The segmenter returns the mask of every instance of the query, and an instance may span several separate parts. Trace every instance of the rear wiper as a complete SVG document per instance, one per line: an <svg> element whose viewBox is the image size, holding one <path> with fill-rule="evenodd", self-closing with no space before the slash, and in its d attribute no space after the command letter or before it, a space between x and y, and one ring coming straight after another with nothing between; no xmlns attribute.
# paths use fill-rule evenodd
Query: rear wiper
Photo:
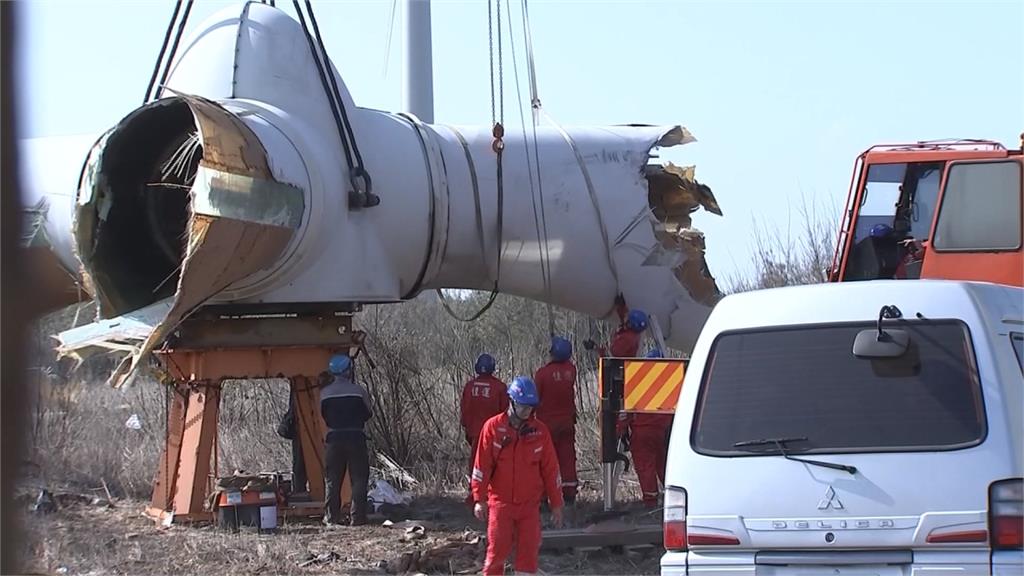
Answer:
<svg viewBox="0 0 1024 576"><path fill-rule="evenodd" d="M858 470L854 466L839 464L817 460L804 459L795 457L790 454L785 447L785 443L800 441L807 441L807 437L792 437L788 438L769 438L738 442L734 443L732 447L740 448L769 445L774 445L783 456L787 459L808 464L845 471L851 474L855 474Z"/></svg>

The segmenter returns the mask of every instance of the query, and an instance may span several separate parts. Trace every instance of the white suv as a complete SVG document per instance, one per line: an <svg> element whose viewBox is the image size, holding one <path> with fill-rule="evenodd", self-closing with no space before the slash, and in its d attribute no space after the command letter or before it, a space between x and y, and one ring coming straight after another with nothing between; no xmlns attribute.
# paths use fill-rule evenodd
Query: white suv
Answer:
<svg viewBox="0 0 1024 576"><path fill-rule="evenodd" d="M668 459L662 575L921 575L1024 574L1024 485L1022 413L1024 409L1024 289L989 284L937 281L879 281L784 288L728 296L715 308L696 345L679 399Z"/></svg>

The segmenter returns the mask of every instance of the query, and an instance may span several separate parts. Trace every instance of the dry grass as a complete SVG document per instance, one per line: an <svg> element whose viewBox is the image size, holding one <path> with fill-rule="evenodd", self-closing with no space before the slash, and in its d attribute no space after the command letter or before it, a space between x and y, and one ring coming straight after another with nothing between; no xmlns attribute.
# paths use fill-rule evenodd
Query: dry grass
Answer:
<svg viewBox="0 0 1024 576"><path fill-rule="evenodd" d="M728 292L737 292L794 285L821 283L827 281L827 270L832 264L840 210L833 204L822 205L805 197L794 215L794 222L782 229L770 229L756 221L752 223L752 239L754 246L750 256L753 272L751 276L726 278L724 284Z"/></svg>
<svg viewBox="0 0 1024 576"><path fill-rule="evenodd" d="M440 574L479 571L482 564L485 543L466 543L466 531L484 532L484 524L473 519L458 496L420 499L408 515L427 526L426 538L411 542L402 541L400 529L377 526L325 529L317 521L285 522L275 534L259 534L252 532L226 533L211 525L160 528L139 513L144 503L120 500L115 508L77 504L43 517L28 513L24 519L26 531L22 553L24 573L109 575L118 574L275 574L290 575L347 574L394 574L403 555L418 553L426 557L428 550L444 547L457 551L440 559L427 573ZM541 554L541 572L547 574L658 574L659 549L615 553L606 551ZM596 500L581 502L581 515L598 507ZM307 563L320 555L326 561Z"/></svg>
<svg viewBox="0 0 1024 576"><path fill-rule="evenodd" d="M28 492L44 487L102 497L105 482L116 498L126 498L113 509L80 505L46 516L26 515L24 565L28 572L96 574L248 573L260 574L380 573L377 563L459 538L466 526L484 530L460 503L465 489L468 449L457 424L458 398L476 355L484 349L497 356L502 378L533 371L545 361L547 316L543 307L520 299L502 298L481 321L467 325L449 318L431 296L402 306L371 308L357 320L369 334L368 352L376 367L360 361L358 377L368 385L377 409L370 427L371 448L393 459L419 481L417 505L448 524L417 543L400 542L393 531L378 527L327 531L314 523L287 524L277 535L225 534L209 526L160 529L140 515L163 444L167 396L158 383L144 379L128 390L113 390L101 384L114 361L94 358L74 372L54 361L47 336L92 316L74 308L43 318L35 333L32 421L22 485ZM275 435L276 424L288 405L284 381L225 381L221 400L218 469L223 475L237 468L253 471L290 470L289 444ZM600 483L596 413L596 365L593 357L578 358L580 368L578 449L582 489L596 507ZM551 574L656 573L659 553L607 554L599 551L543 556L542 569ZM607 338L604 328L580 316L558 311L558 321L575 341ZM618 492L626 499L637 497L635 476L628 476ZM299 567L308 557L333 552L338 556L328 562ZM135 413L142 429L132 430L124 424Z"/></svg>

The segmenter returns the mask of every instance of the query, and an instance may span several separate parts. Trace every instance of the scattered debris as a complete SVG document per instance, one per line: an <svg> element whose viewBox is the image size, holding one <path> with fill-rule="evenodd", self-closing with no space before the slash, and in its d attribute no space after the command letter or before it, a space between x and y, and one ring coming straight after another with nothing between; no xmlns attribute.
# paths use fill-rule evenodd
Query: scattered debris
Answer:
<svg viewBox="0 0 1024 576"><path fill-rule="evenodd" d="M335 551L330 551L319 554L312 558L299 563L298 566L304 568L316 564L326 564L341 559L341 558Z"/></svg>
<svg viewBox="0 0 1024 576"><path fill-rule="evenodd" d="M426 529L421 525L413 525L406 528L402 538L406 541L411 541L423 539L426 535Z"/></svg>
<svg viewBox="0 0 1024 576"><path fill-rule="evenodd" d="M218 477L216 481L216 489L221 490L264 491L275 491L277 486L277 475L273 474L252 474L242 470L235 470L231 475L227 476Z"/></svg>
<svg viewBox="0 0 1024 576"><path fill-rule="evenodd" d="M93 496L74 493L59 493L52 495L59 508L66 508L77 505L96 505L97 498Z"/></svg>
<svg viewBox="0 0 1024 576"><path fill-rule="evenodd" d="M106 496L107 501L109 509L115 506L109 487L104 478L101 477L101 481L102 487Z"/></svg>
<svg viewBox="0 0 1024 576"><path fill-rule="evenodd" d="M479 573L482 568L483 555L485 550L481 537L476 532L467 529L462 535L449 538L445 543L423 550L417 550L403 553L398 557L386 562L380 562L376 565L383 568L390 574L444 573L457 574ZM423 533L417 530L420 526L409 526L405 535Z"/></svg>
<svg viewBox="0 0 1024 576"><path fill-rule="evenodd" d="M142 424L140 419L138 415L133 413L125 422L125 427L132 430L142 430Z"/></svg>
<svg viewBox="0 0 1024 576"><path fill-rule="evenodd" d="M396 480L398 484L404 488L410 488L418 485L418 480L407 471L394 461L381 452L377 452L377 459L382 468L381 471L385 477L390 477Z"/></svg>
<svg viewBox="0 0 1024 576"><path fill-rule="evenodd" d="M423 528L432 530L438 527L435 523L423 520L408 519L398 522L394 522L386 519L381 525L385 527L406 530L412 527L418 526Z"/></svg>
<svg viewBox="0 0 1024 576"><path fill-rule="evenodd" d="M48 514L57 511L57 505L51 493L44 488L40 492L31 508L34 513L41 514Z"/></svg>
<svg viewBox="0 0 1024 576"><path fill-rule="evenodd" d="M374 506L374 512L379 511L382 505L408 505L412 500L412 495L407 492L401 493L385 480L380 479L375 481L373 487L368 494L368 499L371 500Z"/></svg>

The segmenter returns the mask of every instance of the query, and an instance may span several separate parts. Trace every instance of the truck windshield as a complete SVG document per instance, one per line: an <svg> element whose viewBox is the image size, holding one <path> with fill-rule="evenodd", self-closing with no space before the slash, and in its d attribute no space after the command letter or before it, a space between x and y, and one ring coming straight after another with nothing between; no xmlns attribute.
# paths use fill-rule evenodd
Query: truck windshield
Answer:
<svg viewBox="0 0 1024 576"><path fill-rule="evenodd" d="M867 176L854 230L854 241L858 242L868 237L872 228L877 225L881 224L892 227L895 219L897 204L900 200L902 187L907 169L907 163L897 164L873 164L868 167Z"/></svg>
<svg viewBox="0 0 1024 576"><path fill-rule="evenodd" d="M929 239L944 162L917 162L908 164L875 164L869 165L860 204L854 224L853 242L850 246L844 277L845 281L919 277L920 260L916 246Z"/></svg>
<svg viewBox="0 0 1024 576"><path fill-rule="evenodd" d="M727 456L752 455L741 447L752 438L809 438L793 448L803 454L822 453L941 450L958 449L979 443L985 436L985 419L977 370L967 327L957 320L915 320L893 324L911 335L908 351L899 358L858 358L852 354L852 345L859 331L874 328L872 323L814 325L722 333L714 342L705 372L693 424L691 442L698 453Z"/></svg>

